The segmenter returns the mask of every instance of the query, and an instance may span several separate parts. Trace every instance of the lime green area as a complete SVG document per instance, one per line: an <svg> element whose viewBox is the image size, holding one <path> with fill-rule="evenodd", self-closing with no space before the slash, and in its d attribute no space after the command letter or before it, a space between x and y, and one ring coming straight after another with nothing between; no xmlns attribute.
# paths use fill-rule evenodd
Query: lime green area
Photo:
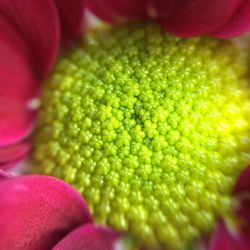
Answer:
<svg viewBox="0 0 250 250"><path fill-rule="evenodd" d="M165 33L159 28L151 24L127 24L93 31L72 51L60 58L51 77L44 87L42 99L42 105L34 138L35 143L33 157L40 172L62 178L79 190L88 202L96 222L109 225L116 229L128 231L141 245L168 247L170 249L182 249L201 235L209 233L213 229L216 216L227 216L230 212L232 199L230 193L239 171L250 162L250 94L245 75L245 66L233 44L208 38L180 39Z"/></svg>

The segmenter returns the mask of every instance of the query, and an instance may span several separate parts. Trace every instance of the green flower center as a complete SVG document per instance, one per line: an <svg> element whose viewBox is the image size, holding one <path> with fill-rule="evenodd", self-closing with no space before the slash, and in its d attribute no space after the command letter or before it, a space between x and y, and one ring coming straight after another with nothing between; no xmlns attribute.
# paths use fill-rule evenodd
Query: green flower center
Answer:
<svg viewBox="0 0 250 250"><path fill-rule="evenodd" d="M235 46L229 42L205 38L182 39L171 36L152 24L127 24L111 28L105 28L90 32L85 39L74 50L60 58L51 77L44 87L42 104L34 137L35 143L33 156L36 164L41 172L64 179L80 191L89 204L96 222L109 225L116 229L128 231L139 243L151 246L160 246L177 249L182 249L202 235L212 231L217 216L230 216L232 199L230 195L233 185L239 173L250 161L250 90L245 75L244 62Z"/></svg>

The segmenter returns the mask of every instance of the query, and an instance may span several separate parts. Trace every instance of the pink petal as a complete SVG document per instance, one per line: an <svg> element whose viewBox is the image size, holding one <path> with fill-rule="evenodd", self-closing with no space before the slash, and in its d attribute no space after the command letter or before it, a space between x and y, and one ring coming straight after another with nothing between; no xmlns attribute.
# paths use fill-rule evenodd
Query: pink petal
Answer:
<svg viewBox="0 0 250 250"><path fill-rule="evenodd" d="M0 190L1 194L0 199L0 249L4 249L19 250L23 249L28 250L46 250L50 249L60 240L73 229L84 223L92 221L89 211L86 204L79 194L75 191L67 184L54 178L46 176L21 176L0 182Z"/></svg>
<svg viewBox="0 0 250 250"><path fill-rule="evenodd" d="M226 227L222 221L218 221L216 229L213 234L212 238L210 242L210 246L209 250L218 250L216 249L225 250L248 250L250 243L250 197L248 192L250 191L250 165L243 170L238 178L235 186L233 192L238 198L238 205L235 212L238 217L238 228L235 228L235 232L230 232Z"/></svg>
<svg viewBox="0 0 250 250"><path fill-rule="evenodd" d="M8 180L6 179L10 178L10 175L4 171L0 169L0 183L3 181Z"/></svg>
<svg viewBox="0 0 250 250"><path fill-rule="evenodd" d="M226 25L211 34L213 36L219 38L224 38L224 39L233 37L239 35L248 31L250 31L250 0L245 0L241 6L227 23Z"/></svg>
<svg viewBox="0 0 250 250"><path fill-rule="evenodd" d="M140 0L136 1L126 0L86 0L86 4L87 8L100 18L111 23L123 20L134 20L150 18L159 21L167 31L176 35L184 37L188 37L202 35L211 35L220 38L226 38L235 36L247 31L250 30L250 0L209 0L194 0L190 1L178 0Z"/></svg>
<svg viewBox="0 0 250 250"><path fill-rule="evenodd" d="M239 249L242 250L249 250L250 242L250 229L249 227L247 228L242 228L242 229L238 238L239 239L236 239L238 246Z"/></svg>
<svg viewBox="0 0 250 250"><path fill-rule="evenodd" d="M54 1L48 0L1 0L0 5L0 14L4 16L13 26L14 29L18 31L19 35L24 39L25 43L29 46L31 55L32 55L34 65L35 65L41 75L42 76L50 70L53 64L58 50L60 39L60 25L58 12Z"/></svg>
<svg viewBox="0 0 250 250"><path fill-rule="evenodd" d="M0 169L5 171L10 172L14 170L15 170L16 167L19 167L19 164L23 162L24 163L28 158L27 156L29 155L25 155L23 156L22 156L13 160L10 161L6 163L0 164Z"/></svg>
<svg viewBox="0 0 250 250"><path fill-rule="evenodd" d="M106 4L111 6L111 7L115 14L117 14L118 18L121 17L125 17L129 20L147 19L147 13L146 9L147 5L147 1L143 0L132 1L130 0L109 0Z"/></svg>
<svg viewBox="0 0 250 250"><path fill-rule="evenodd" d="M70 233L53 248L53 250L100 250L98 249L105 250L111 250L115 249L115 243L120 239L121 235L120 233L116 232L111 229L99 226L92 224L88 224L80 227L76 229Z"/></svg>
<svg viewBox="0 0 250 250"><path fill-rule="evenodd" d="M236 213L241 220L241 227L245 229L244 230L248 229L250 232L250 199L248 196L248 199L242 200L241 199L240 203L236 209L235 213ZM249 237L250 239L250 235L249 233Z"/></svg>
<svg viewBox="0 0 250 250"><path fill-rule="evenodd" d="M29 134L32 128L34 119L34 111L28 108L28 101L35 96L37 92L37 80L32 70L30 59L24 44L17 34L0 15L0 52L1 56L0 61L0 146L11 144L19 141Z"/></svg>
<svg viewBox="0 0 250 250"><path fill-rule="evenodd" d="M145 9L146 4L146 0L129 1L131 0L86 0L86 7L98 17L102 19L107 22L114 22L119 21L125 19L133 20L144 19L147 17L146 8Z"/></svg>
<svg viewBox="0 0 250 250"><path fill-rule="evenodd" d="M219 220L214 231L209 244L208 250L249 250L250 242L250 230L248 229L244 230L240 229L240 230L234 232L230 232L226 227L224 223L220 220Z"/></svg>
<svg viewBox="0 0 250 250"><path fill-rule="evenodd" d="M31 100L38 95L37 83L43 79L53 65L57 54L61 38L61 28L64 38L72 39L79 35L83 14L83 0L75 0L70 2L66 0L57 0L57 6L53 0L0 0L0 52L1 56L0 63L0 146L9 145L20 141L30 133L34 124L35 112L29 105Z"/></svg>
<svg viewBox="0 0 250 250"><path fill-rule="evenodd" d="M9 146L1 148L0 146L0 165L4 163L6 163L24 156L27 155L30 149L30 143L29 141L25 141L18 144L16 144Z"/></svg>
<svg viewBox="0 0 250 250"><path fill-rule="evenodd" d="M67 0L55 0L56 3L58 8L61 20L62 34L63 39L70 39L70 40L78 38L81 34L82 30L83 19L84 13L84 0L75 0L71 1Z"/></svg>
<svg viewBox="0 0 250 250"><path fill-rule="evenodd" d="M30 141L27 140L18 144L14 144L10 146L2 147L0 147L0 169L1 169L6 171L13 170L14 167L18 166L18 164L26 160L27 160L29 151L30 151Z"/></svg>
<svg viewBox="0 0 250 250"><path fill-rule="evenodd" d="M154 19L162 20L171 17L172 15L180 5L184 1L180 0L148 0L146 5L148 16Z"/></svg>
<svg viewBox="0 0 250 250"><path fill-rule="evenodd" d="M235 194L238 199L238 205L236 208L236 213L242 220L243 227L248 229L250 232L250 165L243 170L238 178L235 186L233 192ZM249 237L250 239L250 234Z"/></svg>
<svg viewBox="0 0 250 250"><path fill-rule="evenodd" d="M171 18L162 21L163 26L167 31L179 36L188 37L207 34L212 32L216 30L225 25L239 7L243 0L205 0L194 0L192 1L182 1L178 9L172 14Z"/></svg>
<svg viewBox="0 0 250 250"><path fill-rule="evenodd" d="M246 191L250 192L250 165L243 170L238 178L233 191L236 194L242 192L246 192Z"/></svg>
<svg viewBox="0 0 250 250"><path fill-rule="evenodd" d="M227 230L223 222L222 221L218 221L215 231L214 231L211 239L210 242L208 250L240 250L235 242L232 237Z"/></svg>

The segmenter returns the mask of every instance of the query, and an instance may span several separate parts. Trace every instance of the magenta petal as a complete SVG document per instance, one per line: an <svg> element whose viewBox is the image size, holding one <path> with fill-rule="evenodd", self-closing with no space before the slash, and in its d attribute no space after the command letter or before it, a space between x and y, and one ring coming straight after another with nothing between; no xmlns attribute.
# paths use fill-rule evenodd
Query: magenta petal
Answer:
<svg viewBox="0 0 250 250"><path fill-rule="evenodd" d="M70 40L78 38L81 34L83 21L84 11L84 0L76 0L72 1L66 0L56 0L56 2L59 12L61 20L61 22L62 36L63 40Z"/></svg>
<svg viewBox="0 0 250 250"><path fill-rule="evenodd" d="M133 20L144 19L148 17L147 10L147 1L143 0L132 1L130 0L106 0L106 5L109 6L118 17L119 18L124 17L129 20Z"/></svg>
<svg viewBox="0 0 250 250"><path fill-rule="evenodd" d="M0 107L0 146L2 146L12 144L22 140L23 139L28 135L29 135L33 128L35 115L33 111L27 109L26 106L27 103L23 102L23 103L16 102L11 100L1 100L0 102L7 106L4 106ZM0 99L1 97L1 92L0 94Z"/></svg>
<svg viewBox="0 0 250 250"><path fill-rule="evenodd" d="M131 1L129 0L86 0L86 7L98 17L102 19L107 22L115 22L123 20L123 19L128 20L132 20L145 19L147 16L146 5L146 1L144 0Z"/></svg>
<svg viewBox="0 0 250 250"><path fill-rule="evenodd" d="M1 164L0 165L0 169L6 171L11 172L9 171L15 170L16 166L17 168L19 164L27 160L28 157L27 156L23 156L19 158L18 158L7 163Z"/></svg>
<svg viewBox="0 0 250 250"><path fill-rule="evenodd" d="M250 0L245 0L241 6L227 23L226 25L221 28L217 31L212 33L211 35L218 38L230 38L241 34L245 32L250 31Z"/></svg>
<svg viewBox="0 0 250 250"><path fill-rule="evenodd" d="M232 237L227 230L223 222L222 221L218 221L215 231L214 231L211 239L210 242L208 250L240 250Z"/></svg>
<svg viewBox="0 0 250 250"><path fill-rule="evenodd" d="M5 180L6 180L11 177L9 174L4 171L0 169L0 182L1 182Z"/></svg>
<svg viewBox="0 0 250 250"><path fill-rule="evenodd" d="M13 160L17 159L26 155L27 155L30 149L30 142L27 141L9 146L4 147L0 147L0 164L6 163Z"/></svg>
<svg viewBox="0 0 250 250"><path fill-rule="evenodd" d="M19 163L27 159L28 154L30 149L30 141L27 140L18 144L14 144L10 146L0 147L0 169L7 171L18 165L18 163Z"/></svg>
<svg viewBox="0 0 250 250"><path fill-rule="evenodd" d="M162 21L163 26L167 31L183 37L187 37L207 34L212 32L225 25L228 20L230 19L242 2L242 0L204 0L182 1L180 3L180 5L174 13L172 13L172 16L164 21Z"/></svg>
<svg viewBox="0 0 250 250"><path fill-rule="evenodd" d="M86 0L86 8L90 10L93 14L100 18L104 21L109 22L114 22L117 20L117 16L118 16L112 9L112 5L109 5L106 0Z"/></svg>
<svg viewBox="0 0 250 250"><path fill-rule="evenodd" d="M243 170L238 178L235 186L233 192L238 198L238 205L236 208L236 213L241 219L243 224L242 226L250 231L250 165ZM250 234L249 237L250 239Z"/></svg>
<svg viewBox="0 0 250 250"><path fill-rule="evenodd" d="M238 232L230 233L227 229L224 223L220 220L219 220L214 231L212 236L210 240L208 250L249 250L250 242L250 230L248 229L243 229L245 230L240 229Z"/></svg>
<svg viewBox="0 0 250 250"><path fill-rule="evenodd" d="M239 203L238 207L237 207L235 212L241 220L241 224L242 228L247 229L250 231L250 198L246 199L243 199L239 201ZM250 239L250 233L249 235L249 241Z"/></svg>
<svg viewBox="0 0 250 250"><path fill-rule="evenodd" d="M250 165L246 167L240 174L235 185L233 192L236 194L236 193L245 192L247 191L250 192Z"/></svg>
<svg viewBox="0 0 250 250"><path fill-rule="evenodd" d="M37 93L37 80L34 75L31 66L30 61L23 44L14 31L6 24L0 15L0 52L1 56L0 61L0 131L0 146L11 144L19 141L29 134L32 128L34 119L34 111L29 108L28 103ZM3 28L5 32L2 34Z"/></svg>
<svg viewBox="0 0 250 250"><path fill-rule="evenodd" d="M19 250L23 249L28 250L46 250L50 249L60 240L73 229L84 223L93 221L86 204L80 195L66 183L54 178L46 176L21 176L0 182L0 237L0 249L4 249Z"/></svg>
<svg viewBox="0 0 250 250"><path fill-rule="evenodd" d="M183 0L148 0L147 3L146 7L147 11L149 17L160 20L166 19L172 16L172 15L176 10L183 2Z"/></svg>
<svg viewBox="0 0 250 250"><path fill-rule="evenodd" d="M36 65L36 67L42 75L50 70L54 62L57 51L59 46L60 36L60 25L58 11L54 1L48 0L1 0L0 3L0 15L4 16L13 26L14 29L17 30L19 34L30 48L30 52L32 56L34 65Z"/></svg>
<svg viewBox="0 0 250 250"><path fill-rule="evenodd" d="M92 224L88 224L80 227L76 229L70 233L53 248L53 250L100 250L98 249L105 250L114 250L115 248L115 243L120 239L121 235L120 233L116 232L111 229L99 226Z"/></svg>

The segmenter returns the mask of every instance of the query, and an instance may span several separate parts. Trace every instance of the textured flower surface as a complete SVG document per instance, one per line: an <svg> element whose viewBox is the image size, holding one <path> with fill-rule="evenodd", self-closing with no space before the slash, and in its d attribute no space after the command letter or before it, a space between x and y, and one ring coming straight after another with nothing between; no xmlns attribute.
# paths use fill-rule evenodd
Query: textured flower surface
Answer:
<svg viewBox="0 0 250 250"><path fill-rule="evenodd" d="M231 189L240 170L248 164L250 157L249 147L250 135L249 111L250 101L250 93L246 76L246 61L241 59L240 54L233 43L207 38L182 39L171 36L155 25L145 23L141 24L127 24L109 28L102 28L89 34L74 50L59 60L51 77L44 86L41 107L36 130L34 151L35 165L41 166L39 171L62 178L73 185L84 195L98 223L107 224L115 228L128 231L142 244L167 246L172 249L182 249L200 235L209 233L213 227L215 216L230 216L231 202Z"/></svg>
<svg viewBox="0 0 250 250"><path fill-rule="evenodd" d="M112 250L121 236L120 230L127 232L137 244L150 249L155 246L171 249L183 248L197 239L212 236L208 250L248 250L250 234L250 200L249 195L250 167L246 168L237 180L238 173L249 163L249 82L246 78L245 64L232 43L205 38L181 39L166 34L150 24L132 24L90 33L84 42L75 43L82 33L84 7L109 23L153 19L168 32L183 37L206 35L218 38L230 38L250 30L250 0L199 1L149 0L0 0L0 223L0 249L29 250L93 250L97 249ZM32 159L41 167L39 171L60 177L73 185L86 198L88 205L74 189L61 180L50 177L36 175L13 177L1 169L18 173L15 167L19 162L30 158L29 151L35 140ZM67 53L60 55L54 71L41 92L41 83L46 80L57 59L61 45L65 46ZM41 102L40 117L36 126L36 114ZM30 136L35 124L37 129L34 135ZM231 190L237 178L236 184L232 195ZM94 215L92 219L88 206ZM94 224L92 220L104 225Z"/></svg>
<svg viewBox="0 0 250 250"><path fill-rule="evenodd" d="M84 250L101 249L112 250L116 241L120 238L120 234L109 229L92 224L92 218L89 212L87 205L79 193L78 193L66 183L52 177L44 176L28 176L12 177L3 172L0 172L0 190L1 194L0 201L0 249L27 250L47 250L53 248L59 250L64 250L68 249L75 250L80 249ZM106 248L101 247L106 244Z"/></svg>
<svg viewBox="0 0 250 250"><path fill-rule="evenodd" d="M156 20L163 26L165 30L176 35L184 37L190 37L200 35L210 35L219 38L228 38L239 35L247 31L250 31L250 0L209 0L211 1L203 0L125 0L86 0L86 5L99 17L108 22L119 22L123 20L137 20L150 18Z"/></svg>

